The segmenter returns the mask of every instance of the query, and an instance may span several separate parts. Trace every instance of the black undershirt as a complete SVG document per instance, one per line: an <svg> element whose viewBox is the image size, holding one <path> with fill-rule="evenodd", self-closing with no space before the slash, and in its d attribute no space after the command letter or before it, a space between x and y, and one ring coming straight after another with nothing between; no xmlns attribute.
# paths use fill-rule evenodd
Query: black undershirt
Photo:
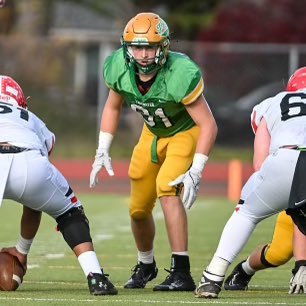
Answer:
<svg viewBox="0 0 306 306"><path fill-rule="evenodd" d="M138 75L136 75L136 82L138 86L138 88L142 95L145 95L150 89L156 78L156 74L154 77L147 81L141 81Z"/></svg>

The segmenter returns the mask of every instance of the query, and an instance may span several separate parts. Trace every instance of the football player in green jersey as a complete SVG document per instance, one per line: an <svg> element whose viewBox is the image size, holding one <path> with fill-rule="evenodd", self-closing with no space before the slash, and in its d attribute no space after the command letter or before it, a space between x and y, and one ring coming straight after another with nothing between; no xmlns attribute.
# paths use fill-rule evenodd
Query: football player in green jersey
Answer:
<svg viewBox="0 0 306 306"><path fill-rule="evenodd" d="M129 289L146 287L147 282L156 277L158 271L154 258L154 245L155 228L152 211L158 197L163 211L172 254L170 271L165 281L154 287L153 291L192 291L196 288L190 272L190 263L188 253L188 236L186 208L190 209L196 198L203 171L217 134L217 126L215 120L203 95L204 84L199 67L184 54L169 51L169 29L164 20L154 13L140 13L130 20L125 27L121 41L122 47L110 55L106 60L104 66L104 77L109 93L102 116L98 147L90 176L90 187L94 187L97 182L98 174L103 166L110 175L114 175L109 154L109 149L117 128L120 115L124 101L144 118L144 127L138 143L134 149L129 168L129 175L131 182L130 214L132 230L138 251L138 262L124 287ZM182 200L179 195L183 189Z"/></svg>

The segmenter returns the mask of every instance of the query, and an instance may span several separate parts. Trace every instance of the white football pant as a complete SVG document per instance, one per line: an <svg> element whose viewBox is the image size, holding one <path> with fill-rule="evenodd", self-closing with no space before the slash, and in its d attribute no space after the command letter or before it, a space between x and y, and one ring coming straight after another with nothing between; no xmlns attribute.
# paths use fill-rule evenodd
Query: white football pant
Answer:
<svg viewBox="0 0 306 306"><path fill-rule="evenodd" d="M56 218L73 207L81 206L80 201L76 198L67 181L61 173L49 162L48 158L41 155L40 151L36 150L31 150L13 154L0 154L0 167L1 171L0 194L0 200L2 200L2 193L4 199L11 199L20 203L32 209L44 212L55 218ZM1 194L1 185L4 189Z"/></svg>
<svg viewBox="0 0 306 306"><path fill-rule="evenodd" d="M226 224L223 230L215 256L220 257L231 263L232 263L241 251L247 242L257 223L268 217L288 208L288 202L296 164L300 153L298 150L280 149L268 157L263 164L260 171L256 172L251 176L242 189L241 198L244 202L242 205L238 204L235 211Z"/></svg>

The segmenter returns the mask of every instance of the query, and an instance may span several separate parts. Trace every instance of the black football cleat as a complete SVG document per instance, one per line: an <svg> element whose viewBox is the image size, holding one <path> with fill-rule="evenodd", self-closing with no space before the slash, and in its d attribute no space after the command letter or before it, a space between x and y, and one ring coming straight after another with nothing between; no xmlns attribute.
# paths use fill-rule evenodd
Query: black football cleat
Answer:
<svg viewBox="0 0 306 306"><path fill-rule="evenodd" d="M195 293L195 297L201 298L214 299L218 298L218 296L222 288L222 285L223 281L214 281L210 279L203 275L201 280L199 284L194 293Z"/></svg>
<svg viewBox="0 0 306 306"><path fill-rule="evenodd" d="M115 287L110 281L107 277L109 275L103 274L93 273L89 273L87 277L89 290L92 295L117 295L118 291Z"/></svg>
<svg viewBox="0 0 306 306"><path fill-rule="evenodd" d="M160 284L155 286L152 291L194 291L196 287L193 279L189 271L170 270L164 269L170 274L166 277L165 281Z"/></svg>
<svg viewBox="0 0 306 306"><path fill-rule="evenodd" d="M250 281L253 275L249 275L243 270L242 265L244 261L242 261L234 268L232 272L226 279L224 285L225 290L239 290L243 291L248 289L248 284Z"/></svg>
<svg viewBox="0 0 306 306"><path fill-rule="evenodd" d="M133 273L130 278L126 283L123 288L130 289L134 289L145 288L146 284L150 281L157 277L158 270L155 261L151 264L145 264L141 262L138 263L132 270Z"/></svg>

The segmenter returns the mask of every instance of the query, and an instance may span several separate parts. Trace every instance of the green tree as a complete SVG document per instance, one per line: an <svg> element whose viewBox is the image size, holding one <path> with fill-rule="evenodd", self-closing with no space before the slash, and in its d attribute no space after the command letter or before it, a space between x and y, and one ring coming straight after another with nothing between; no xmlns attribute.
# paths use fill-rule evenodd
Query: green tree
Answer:
<svg viewBox="0 0 306 306"><path fill-rule="evenodd" d="M184 1L170 0L166 1L158 0L148 0L144 2L143 0L134 0L135 5L143 10L153 11L161 14L161 15L167 22L171 30L173 38L178 38L186 40L192 40L197 37L199 29L205 27L210 24L215 12L215 9L222 0L194 0Z"/></svg>
<svg viewBox="0 0 306 306"><path fill-rule="evenodd" d="M118 23L118 27L122 28L122 22L125 23L129 18L142 11L152 11L161 15L168 23L173 34L173 37L187 40L196 38L198 34L199 29L205 27L210 24L215 12L216 7L223 0L192 0L181 2L174 0L163 1L159 0L114 0L110 1L106 0L7 0L6 7L0 11L0 15L2 22L2 30L0 27L0 33L15 33L25 35L47 35L53 16L53 12L52 8L56 3L63 2L70 2L93 11L103 16L110 16L114 18L114 22Z"/></svg>

